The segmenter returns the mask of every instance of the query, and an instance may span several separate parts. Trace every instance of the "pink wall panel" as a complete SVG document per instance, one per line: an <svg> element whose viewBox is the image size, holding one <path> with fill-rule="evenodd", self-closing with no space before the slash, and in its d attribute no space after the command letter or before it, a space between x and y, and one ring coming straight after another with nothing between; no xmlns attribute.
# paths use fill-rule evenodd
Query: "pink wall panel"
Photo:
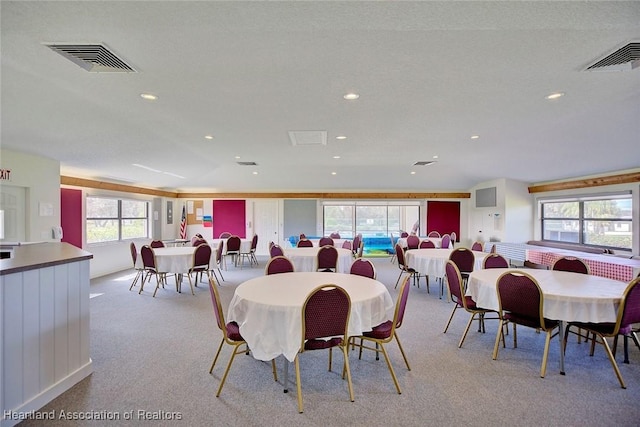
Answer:
<svg viewBox="0 0 640 427"><path fill-rule="evenodd" d="M433 231L438 231L441 235L455 232L459 242L460 237L460 202L427 201L427 233Z"/></svg>
<svg viewBox="0 0 640 427"><path fill-rule="evenodd" d="M82 190L67 189L63 188L61 190L61 225L63 229L63 235L62 242L67 242L79 248L82 248L82 230L83 226L82 207Z"/></svg>
<svg viewBox="0 0 640 427"><path fill-rule="evenodd" d="M223 232L227 231L242 238L246 238L246 217L245 200L213 200L213 235L215 239Z"/></svg>

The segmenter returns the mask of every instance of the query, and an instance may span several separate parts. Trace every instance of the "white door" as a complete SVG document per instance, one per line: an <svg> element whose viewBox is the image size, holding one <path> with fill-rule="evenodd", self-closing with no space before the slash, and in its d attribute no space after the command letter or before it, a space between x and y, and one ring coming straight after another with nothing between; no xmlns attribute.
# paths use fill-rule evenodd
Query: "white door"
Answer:
<svg viewBox="0 0 640 427"><path fill-rule="evenodd" d="M26 227L25 223L26 213L25 203L26 197L26 189L23 187L4 185L0 186L0 209L3 213L3 224L0 224L0 230L4 231L0 238L8 242L20 242L26 240Z"/></svg>
<svg viewBox="0 0 640 427"><path fill-rule="evenodd" d="M279 204L278 200L261 200L259 201L254 201L253 212L254 231L258 236L258 244L256 250L256 254L261 255L269 255L268 246L271 241L279 243Z"/></svg>

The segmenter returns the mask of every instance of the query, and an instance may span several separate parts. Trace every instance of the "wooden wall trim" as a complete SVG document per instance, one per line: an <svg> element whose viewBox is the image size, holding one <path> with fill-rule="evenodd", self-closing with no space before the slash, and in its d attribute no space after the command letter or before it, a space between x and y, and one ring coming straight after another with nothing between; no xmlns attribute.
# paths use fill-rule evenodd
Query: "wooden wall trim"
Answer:
<svg viewBox="0 0 640 427"><path fill-rule="evenodd" d="M61 176L60 179L61 185L65 185L114 191L140 194L144 194L163 197L173 198L177 198L178 193L160 190L146 188L99 181L65 176Z"/></svg>
<svg viewBox="0 0 640 427"><path fill-rule="evenodd" d="M212 198L216 199L233 198L243 199L264 198L291 199L369 199L373 200L386 199L431 199L435 198L450 199L466 199L470 198L470 193L447 193L439 193L435 192L431 193L411 193L407 192L399 193L368 193L364 192L344 193L325 193L321 192L315 193L300 193L294 192L288 193L284 192L274 193L178 193L178 198L186 198L190 199L197 198Z"/></svg>
<svg viewBox="0 0 640 427"><path fill-rule="evenodd" d="M528 187L529 193L535 193L553 191L594 187L609 185L623 184L627 183L640 182L640 172L630 173L592 178L588 178L562 182L538 185Z"/></svg>
<svg viewBox="0 0 640 427"><path fill-rule="evenodd" d="M235 193L180 193L146 188L66 176L60 176L61 185L65 185L141 194L172 198L187 199L255 199L264 198L287 199L410 199L470 199L471 193L465 192L428 192L424 193L404 192L393 193L371 192L336 193L330 192L307 193L299 192L267 192L261 193L257 192Z"/></svg>

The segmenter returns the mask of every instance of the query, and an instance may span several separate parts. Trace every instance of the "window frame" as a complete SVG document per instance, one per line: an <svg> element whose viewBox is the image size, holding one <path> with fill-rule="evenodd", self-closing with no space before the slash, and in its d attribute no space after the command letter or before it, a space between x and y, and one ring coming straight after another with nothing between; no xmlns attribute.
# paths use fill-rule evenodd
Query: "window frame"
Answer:
<svg viewBox="0 0 640 427"><path fill-rule="evenodd" d="M96 221L100 220L107 221L116 221L118 228L118 235L117 239L111 240L106 240L90 242L88 232L86 236L86 243L88 246L99 245L122 242L126 242L138 239L150 239L150 233L151 222L150 213L150 202L146 200L119 197L95 195L87 195L85 202L85 213L90 199L117 200L117 216L113 217L90 217L86 215L84 220L86 230L89 221ZM146 222L145 235L123 238L123 222L129 220L142 220ZM144 203L145 209L145 215L141 217L135 217L123 216L123 202L127 202Z"/></svg>
<svg viewBox="0 0 640 427"><path fill-rule="evenodd" d="M624 199L628 199L633 205L633 196L631 192L626 192L622 193L616 193L600 194L572 197L550 198L540 199L538 203L539 209L539 218L541 230L541 241L575 244L587 247L601 248L611 250L632 252L634 236L633 234L634 226L634 222L633 213L629 218L625 217L605 218L607 217L585 217L585 203L597 201L608 201ZM585 241L586 233L587 228L585 224L590 222L593 223L601 222L616 223L631 223L631 247L628 248L624 247L589 243ZM545 238L545 221L578 221L578 243L565 240L558 240ZM553 203L578 203L578 213L577 217L545 217L544 205Z"/></svg>

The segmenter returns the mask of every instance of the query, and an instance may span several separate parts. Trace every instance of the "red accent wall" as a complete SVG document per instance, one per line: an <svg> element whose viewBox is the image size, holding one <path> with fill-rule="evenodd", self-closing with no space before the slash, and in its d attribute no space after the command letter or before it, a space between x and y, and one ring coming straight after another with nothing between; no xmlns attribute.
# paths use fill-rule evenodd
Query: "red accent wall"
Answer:
<svg viewBox="0 0 640 427"><path fill-rule="evenodd" d="M242 238L246 238L246 217L245 200L213 200L213 237L216 238L223 232L227 231Z"/></svg>
<svg viewBox="0 0 640 427"><path fill-rule="evenodd" d="M427 201L427 233L433 231L438 231L441 235L455 232L457 237L458 242L460 238L460 202Z"/></svg>
<svg viewBox="0 0 640 427"><path fill-rule="evenodd" d="M60 241L69 243L79 248L82 248L82 228L83 224L82 211L82 190L67 189L63 188L61 190L61 226L63 229L63 237Z"/></svg>

